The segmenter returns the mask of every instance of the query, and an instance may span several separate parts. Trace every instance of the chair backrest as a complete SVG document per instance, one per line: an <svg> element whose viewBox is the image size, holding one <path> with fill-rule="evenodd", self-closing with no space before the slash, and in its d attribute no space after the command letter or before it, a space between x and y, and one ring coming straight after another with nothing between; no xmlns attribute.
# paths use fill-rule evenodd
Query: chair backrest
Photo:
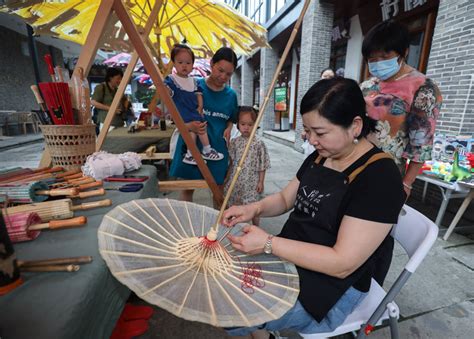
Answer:
<svg viewBox="0 0 474 339"><path fill-rule="evenodd" d="M391 234L394 239L402 246L407 253L410 259L405 266L405 269L412 273L413 273L427 254L437 238L438 232L438 227L428 218L416 210L404 204L397 223L393 228Z"/></svg>

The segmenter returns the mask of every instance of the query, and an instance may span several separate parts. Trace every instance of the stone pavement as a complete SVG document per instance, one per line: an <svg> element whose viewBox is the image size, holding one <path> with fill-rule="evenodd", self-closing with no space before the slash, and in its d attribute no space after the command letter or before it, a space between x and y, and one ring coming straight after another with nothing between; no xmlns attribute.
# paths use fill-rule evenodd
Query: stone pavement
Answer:
<svg viewBox="0 0 474 339"><path fill-rule="evenodd" d="M401 338L472 338L474 318L474 241L464 236L453 233L447 242L439 238L427 257L407 283L396 299L401 311L400 328ZM150 322L150 330L139 338L227 338L225 331L203 324L182 320L156 307L156 311ZM264 139L269 151L272 164L266 175L265 194L275 193L282 189L295 174L303 160L303 155L290 148L268 139ZM12 149L0 150L0 168L11 166L22 166L37 167L43 147L43 143L34 143ZM402 269L407 258L400 247L396 247L392 264L385 287L389 287ZM279 217L262 219L261 226L272 233L278 233L288 216L284 215ZM415 200L408 200L410 205L421 211L433 220L438 212L436 208L424 205ZM198 190L195 194L195 202L210 206L212 201L209 190ZM388 328L381 327L372 333L371 338L380 339L390 337ZM298 338L298 334L289 332L285 334L290 338ZM174 192L165 197L176 198L178 193ZM141 300L136 303L146 303Z"/></svg>

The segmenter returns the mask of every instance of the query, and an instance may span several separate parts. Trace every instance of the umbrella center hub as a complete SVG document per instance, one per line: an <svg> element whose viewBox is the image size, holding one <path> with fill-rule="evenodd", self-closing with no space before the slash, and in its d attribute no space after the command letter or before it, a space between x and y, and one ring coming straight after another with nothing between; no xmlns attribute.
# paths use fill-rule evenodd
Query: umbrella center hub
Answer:
<svg viewBox="0 0 474 339"><path fill-rule="evenodd" d="M177 245L177 253L183 260L196 268L196 269L213 273L218 273L230 271L232 263L231 257L219 241L211 241L204 237L190 237L178 241Z"/></svg>

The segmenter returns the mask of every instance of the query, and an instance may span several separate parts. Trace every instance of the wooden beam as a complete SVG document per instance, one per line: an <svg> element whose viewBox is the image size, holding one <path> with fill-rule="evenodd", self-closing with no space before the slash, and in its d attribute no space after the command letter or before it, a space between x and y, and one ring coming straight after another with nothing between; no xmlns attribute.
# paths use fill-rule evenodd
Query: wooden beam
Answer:
<svg viewBox="0 0 474 339"><path fill-rule="evenodd" d="M174 181L159 181L158 186L159 191L165 192L166 191L188 190L191 189L208 189L209 187L206 181L204 180L178 180Z"/></svg>
<svg viewBox="0 0 474 339"><path fill-rule="evenodd" d="M114 9L122 24L124 29L138 53L149 75L150 75L163 102L170 112L179 131L192 155L196 161L197 165L210 188L216 201L221 202L223 198L221 192L208 168L204 162L198 149L195 143L192 139L183 120L170 96L168 89L164 84L162 75L154 61L150 52L139 34L133 21L123 3L119 0L115 0L114 5Z"/></svg>
<svg viewBox="0 0 474 339"><path fill-rule="evenodd" d="M109 128L119 106L123 96L124 92L129 81L132 75L139 58L138 54L135 50L131 55L131 59L128 65L111 104L96 143L96 151L99 151L105 141ZM142 33L144 37L148 37L149 33L150 33L154 23L154 18L157 17L162 3L162 1L156 1L148 18L144 29Z"/></svg>

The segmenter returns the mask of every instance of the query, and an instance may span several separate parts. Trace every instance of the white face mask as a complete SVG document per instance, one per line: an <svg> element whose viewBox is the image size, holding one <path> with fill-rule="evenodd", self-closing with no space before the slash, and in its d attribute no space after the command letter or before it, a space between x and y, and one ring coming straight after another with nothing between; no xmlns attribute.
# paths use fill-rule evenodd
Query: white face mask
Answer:
<svg viewBox="0 0 474 339"><path fill-rule="evenodd" d="M381 80L386 80L394 75L400 70L401 66L398 62L398 57L394 57L390 59L373 62L368 63L370 73Z"/></svg>

